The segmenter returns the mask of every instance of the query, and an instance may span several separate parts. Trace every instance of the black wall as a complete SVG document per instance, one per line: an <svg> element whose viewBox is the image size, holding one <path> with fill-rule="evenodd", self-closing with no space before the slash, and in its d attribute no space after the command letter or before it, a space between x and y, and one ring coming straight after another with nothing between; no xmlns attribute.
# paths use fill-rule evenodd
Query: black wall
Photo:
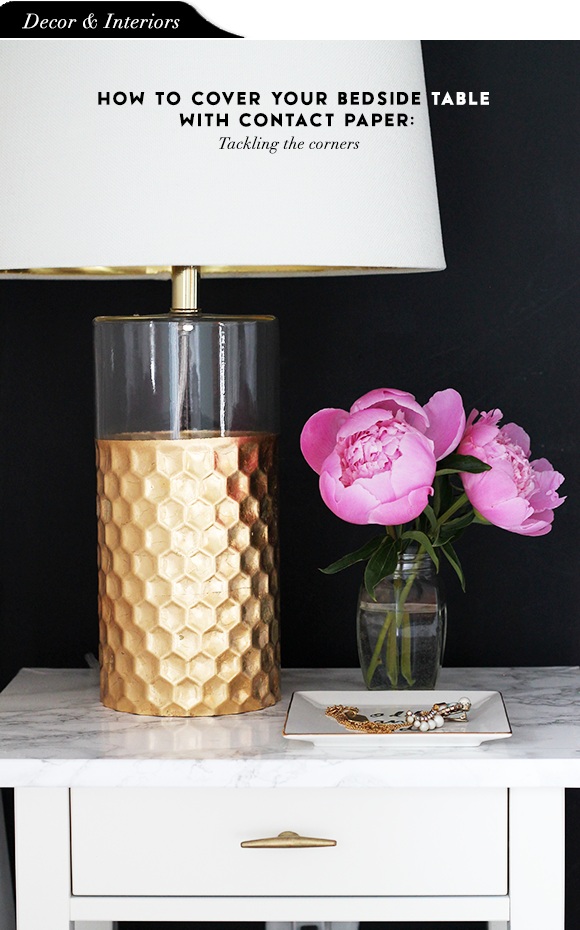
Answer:
<svg viewBox="0 0 580 930"><path fill-rule="evenodd" d="M553 532L544 538L525 538L490 527L472 527L458 546L469 585L464 596L454 578L448 576L449 628L446 664L453 666L572 665L580 664L578 531L580 512L578 479L580 350L579 289L580 111L579 44L571 42L424 42L427 88L443 91L490 91L489 107L431 107L431 124L448 269L438 274L312 280L207 282L201 300L206 311L275 313L281 324L283 423L282 454L283 664L287 666L351 666L357 663L353 620L359 576L356 568L329 579L316 569L366 541L370 530L341 523L321 504L315 476L301 458L297 439L307 416L323 406L347 407L363 392L382 385L410 390L424 403L434 391L450 386L462 392L467 409L499 407L531 434L533 455L547 457L566 477L567 501L556 514ZM85 652L97 652L91 320L95 315L165 312L171 300L166 282L0 282L0 491L2 498L0 584L0 686L24 666L82 666ZM569 878L578 876L580 853L576 794L570 793ZM568 927L579 926L580 907L569 882Z"/></svg>

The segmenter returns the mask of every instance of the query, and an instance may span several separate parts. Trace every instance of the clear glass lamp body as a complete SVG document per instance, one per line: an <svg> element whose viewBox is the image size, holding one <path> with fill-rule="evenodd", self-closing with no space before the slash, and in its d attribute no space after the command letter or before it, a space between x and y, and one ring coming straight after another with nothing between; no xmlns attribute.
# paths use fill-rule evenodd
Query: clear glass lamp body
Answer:
<svg viewBox="0 0 580 930"><path fill-rule="evenodd" d="M97 318L95 328L101 698L105 705L121 711L166 716L212 715L252 711L274 704L280 696L277 494L278 376L278 336L276 319L269 317L231 317L174 313L156 317Z"/></svg>

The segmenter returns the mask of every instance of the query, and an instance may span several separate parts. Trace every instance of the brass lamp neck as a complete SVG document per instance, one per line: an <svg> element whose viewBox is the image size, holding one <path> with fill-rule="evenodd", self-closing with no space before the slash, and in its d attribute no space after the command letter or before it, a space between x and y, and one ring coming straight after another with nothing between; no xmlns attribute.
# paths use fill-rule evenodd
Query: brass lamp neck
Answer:
<svg viewBox="0 0 580 930"><path fill-rule="evenodd" d="M171 313L195 313L199 312L198 301L198 287L199 269L195 266L172 266L172 300Z"/></svg>

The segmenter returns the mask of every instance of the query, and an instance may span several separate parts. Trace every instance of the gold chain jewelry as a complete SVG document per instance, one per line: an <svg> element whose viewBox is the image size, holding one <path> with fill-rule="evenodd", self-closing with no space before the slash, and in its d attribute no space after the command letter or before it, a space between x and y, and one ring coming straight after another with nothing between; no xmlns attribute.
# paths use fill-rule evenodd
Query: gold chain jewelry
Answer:
<svg viewBox="0 0 580 930"><path fill-rule="evenodd" d="M350 730L354 730L372 733L392 733L402 729L408 729L410 724L405 721L400 723L385 723L378 721L370 721L366 718L362 717L357 719L359 707L340 705L333 705L326 708L326 715L337 720L338 723Z"/></svg>
<svg viewBox="0 0 580 930"><path fill-rule="evenodd" d="M453 703L438 702L434 704L430 710L413 712L407 709L401 722L391 723L370 720L363 715L359 715L359 707L344 705L332 705L327 707L325 714L335 720L347 729L367 733L392 733L402 730L414 729L424 732L441 728L447 718L463 721L467 719L467 713L471 708L471 701L467 698L462 698L458 701Z"/></svg>

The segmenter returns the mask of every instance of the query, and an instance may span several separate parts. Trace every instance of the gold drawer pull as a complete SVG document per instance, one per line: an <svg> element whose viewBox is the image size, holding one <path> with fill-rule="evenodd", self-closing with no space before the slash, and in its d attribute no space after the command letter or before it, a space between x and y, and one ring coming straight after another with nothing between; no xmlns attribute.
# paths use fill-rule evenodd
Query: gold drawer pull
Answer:
<svg viewBox="0 0 580 930"><path fill-rule="evenodd" d="M319 838L305 837L290 831L285 831L274 837L244 841L240 845L245 848L296 848L336 846L336 840Z"/></svg>

